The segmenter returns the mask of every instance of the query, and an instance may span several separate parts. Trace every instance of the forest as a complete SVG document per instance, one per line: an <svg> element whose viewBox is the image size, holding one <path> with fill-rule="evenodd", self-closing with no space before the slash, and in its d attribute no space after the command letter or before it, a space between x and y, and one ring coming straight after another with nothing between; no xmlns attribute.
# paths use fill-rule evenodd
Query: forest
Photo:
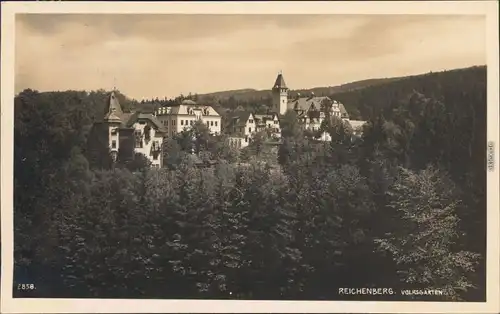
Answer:
<svg viewBox="0 0 500 314"><path fill-rule="evenodd" d="M164 157L169 167L151 170L142 163L113 166L107 159L106 151L92 148L88 140L93 134L92 124L102 116L106 95L104 91L40 92L26 89L15 97L14 164L14 284L35 283L36 291L19 291L13 286L14 297L87 298L135 298L305 300L406 300L485 301L486 211L486 67L476 67L401 79L332 95L358 116L368 121L361 138L354 142L343 122L332 119L325 127L334 140L320 144L305 134L291 111L281 118L283 143L277 149L274 161L261 141L256 141L244 152L233 151L222 139L209 139L202 128L195 128L195 143L185 142L193 136L183 133L166 141ZM438 288L447 292L446 296L340 296L337 290L343 287L384 287L398 289ZM210 167L196 167L193 157L206 154L217 163ZM120 94L122 105L127 109L139 104ZM196 155L188 153L195 146Z"/></svg>

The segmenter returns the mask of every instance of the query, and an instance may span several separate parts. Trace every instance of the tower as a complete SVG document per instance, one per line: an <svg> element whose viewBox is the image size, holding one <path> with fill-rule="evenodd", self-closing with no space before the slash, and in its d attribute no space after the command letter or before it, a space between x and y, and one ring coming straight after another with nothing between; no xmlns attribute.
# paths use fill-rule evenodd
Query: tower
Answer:
<svg viewBox="0 0 500 314"><path fill-rule="evenodd" d="M288 95L288 89L285 83L282 73L280 71L273 86L272 90L273 110L278 114L283 115L287 111Z"/></svg>
<svg viewBox="0 0 500 314"><path fill-rule="evenodd" d="M108 143L111 153L113 159L115 162L118 154L119 146L119 129L122 123L121 118L123 112L114 91L113 91L110 96L108 101L107 108L104 118L104 131L107 132Z"/></svg>

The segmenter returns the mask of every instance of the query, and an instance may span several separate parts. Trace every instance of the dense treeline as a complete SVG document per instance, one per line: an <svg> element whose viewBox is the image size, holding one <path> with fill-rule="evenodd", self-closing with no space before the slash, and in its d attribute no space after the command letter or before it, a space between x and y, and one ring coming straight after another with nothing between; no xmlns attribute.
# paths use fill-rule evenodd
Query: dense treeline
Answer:
<svg viewBox="0 0 500 314"><path fill-rule="evenodd" d="M245 153L234 152L222 139L212 140L201 125L166 142L165 159L169 167L158 170L141 167L108 167L92 163L86 141L96 109L86 92L41 93L26 91L15 98L15 283L36 283L37 290L23 295L36 297L211 298L267 299L366 299L370 296L341 296L337 291L341 287L441 288L449 294L425 299L485 301L485 275L484 271L486 211L485 145L486 139L486 72L481 75L475 72L475 80L467 83L472 72L458 72L441 78L440 86L452 86L453 79L460 88L409 92L394 100L380 91L385 108L372 114L361 139L352 142L350 131L342 122L334 119L324 126L333 138L331 143L319 143L306 136L290 112L281 121L283 141L276 156L280 167L269 167L259 161L269 162L268 153L256 140ZM218 161L213 167L196 167L194 156ZM398 300L402 295L370 297ZM398 82L387 83L386 90L391 91Z"/></svg>

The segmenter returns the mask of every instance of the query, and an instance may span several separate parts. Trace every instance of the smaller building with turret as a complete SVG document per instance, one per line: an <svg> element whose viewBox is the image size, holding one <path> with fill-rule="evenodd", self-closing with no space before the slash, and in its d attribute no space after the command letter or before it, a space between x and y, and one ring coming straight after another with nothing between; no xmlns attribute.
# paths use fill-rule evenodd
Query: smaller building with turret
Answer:
<svg viewBox="0 0 500 314"><path fill-rule="evenodd" d="M151 114L136 112L127 113L123 111L115 92L113 90L110 94L106 104L105 113L102 121L96 124L105 137L113 161L117 161L118 158L125 159L129 159L134 158L135 153L140 153L150 160L153 167L162 167L162 148L163 140L167 133L165 129L155 116Z"/></svg>

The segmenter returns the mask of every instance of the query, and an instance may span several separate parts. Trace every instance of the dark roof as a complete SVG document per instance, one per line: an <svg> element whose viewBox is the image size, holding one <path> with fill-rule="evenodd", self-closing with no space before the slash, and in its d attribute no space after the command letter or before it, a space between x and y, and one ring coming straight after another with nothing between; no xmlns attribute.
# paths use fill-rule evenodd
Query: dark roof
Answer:
<svg viewBox="0 0 500 314"><path fill-rule="evenodd" d="M242 122L246 122L249 118L252 113L249 111L239 111L234 114L232 118L236 118L240 120Z"/></svg>
<svg viewBox="0 0 500 314"><path fill-rule="evenodd" d="M274 113L269 113L271 114L254 114L254 117L257 123L263 124L267 121L269 120L273 120L275 115Z"/></svg>
<svg viewBox="0 0 500 314"><path fill-rule="evenodd" d="M273 89L282 88L287 88L287 87L282 74L280 72L277 77L275 82L273 86Z"/></svg>
<svg viewBox="0 0 500 314"><path fill-rule="evenodd" d="M133 124L139 120L147 120L154 125L157 130L157 131L165 133L166 131L163 126L156 117L151 114L136 112L132 113L129 118L126 122L124 126L129 127L133 126Z"/></svg>
<svg viewBox="0 0 500 314"><path fill-rule="evenodd" d="M234 135L239 134L239 130L233 131L232 127L236 127L238 128L243 127L247 124L246 123L252 114L251 112L247 111L238 111L240 112L236 112L231 116L228 118L229 122L227 123L227 127L226 127L229 132L230 133Z"/></svg>
<svg viewBox="0 0 500 314"><path fill-rule="evenodd" d="M287 105L287 109L294 110L298 109L306 112L310 110L312 105L316 110L320 110L322 106L322 102L326 100L332 100L326 96L322 96L320 97L316 96L314 97L302 97L294 99L289 100ZM339 102L333 101L338 104L342 115L345 116L349 116L343 104Z"/></svg>

